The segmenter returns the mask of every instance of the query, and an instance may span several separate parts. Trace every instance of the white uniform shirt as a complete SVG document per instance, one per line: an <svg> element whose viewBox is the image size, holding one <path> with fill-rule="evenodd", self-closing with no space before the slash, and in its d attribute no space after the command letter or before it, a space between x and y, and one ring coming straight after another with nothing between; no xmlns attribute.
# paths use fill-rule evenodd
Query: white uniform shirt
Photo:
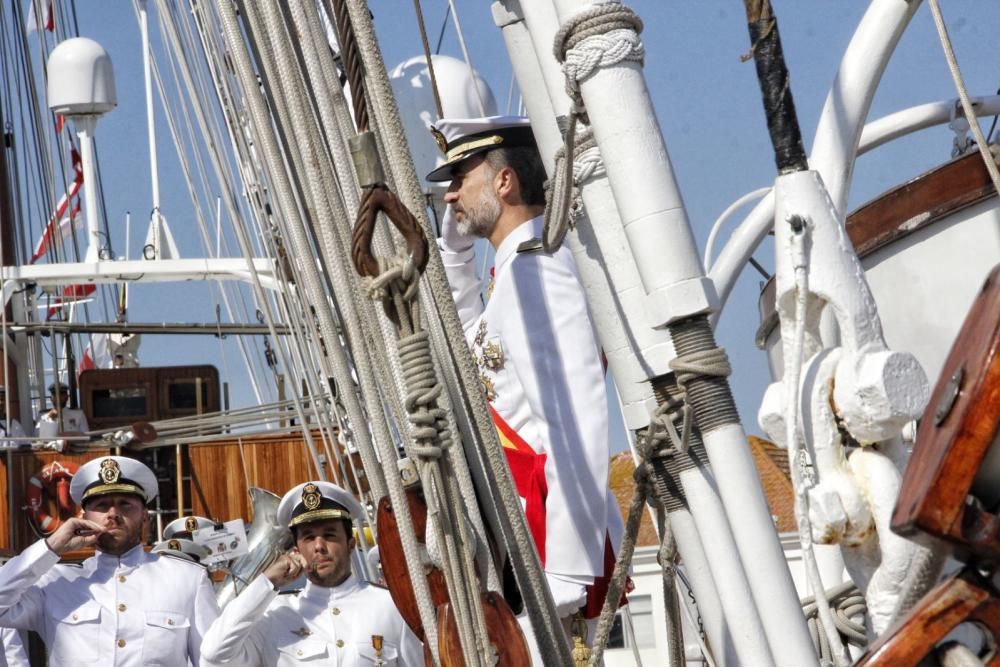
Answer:
<svg viewBox="0 0 1000 667"><path fill-rule="evenodd" d="M30 667L28 655L21 637L17 630L6 628L0 628L0 641L2 639L3 651L0 655L0 666L7 667Z"/></svg>
<svg viewBox="0 0 1000 667"><path fill-rule="evenodd" d="M330 588L307 583L300 593L279 595L264 575L259 576L236 598L228 604L205 636L202 647L203 660L214 664L255 665L286 667L314 664L347 667L372 664L376 657L372 636L379 635L383 637L382 658L386 666L413 667L424 665L422 644L404 622L386 589L360 581L353 574L340 585Z"/></svg>
<svg viewBox="0 0 1000 667"><path fill-rule="evenodd" d="M63 433L74 432L84 432L90 429L84 412L78 409L64 408L61 410L62 422L62 428L60 429L58 417L51 417L49 412L42 414L38 421L37 427L38 437L54 439Z"/></svg>
<svg viewBox="0 0 1000 667"><path fill-rule="evenodd" d="M31 630L40 634L47 647L49 665L147 666L151 665L185 667L190 664L199 665L201 638L219 613L212 587L202 567L177 559L163 558L147 553L139 545L120 557L99 553L79 566L57 565L59 557L41 539L0 568L0 626Z"/></svg>
<svg viewBox="0 0 1000 667"><path fill-rule="evenodd" d="M621 518L608 489L609 460L608 411L601 352L573 256L565 245L552 255L540 250L517 252L521 243L540 238L543 222L540 216L514 229L496 251L492 293L484 307L474 266L474 250L455 254L442 246L442 258L456 304L492 407L538 454L545 454L546 509L545 571L588 585L604 572L605 545L610 523L612 540L620 534Z"/></svg>

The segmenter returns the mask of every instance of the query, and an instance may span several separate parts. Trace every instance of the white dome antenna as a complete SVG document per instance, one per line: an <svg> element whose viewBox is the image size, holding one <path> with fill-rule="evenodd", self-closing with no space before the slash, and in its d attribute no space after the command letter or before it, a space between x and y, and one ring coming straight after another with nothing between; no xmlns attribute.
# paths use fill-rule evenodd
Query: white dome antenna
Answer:
<svg viewBox="0 0 1000 667"><path fill-rule="evenodd" d="M101 115L111 110L117 105L117 101L112 62L106 50L96 41L82 37L66 39L55 47L49 56L47 93L49 106L54 113L70 116L87 115Z"/></svg>
<svg viewBox="0 0 1000 667"><path fill-rule="evenodd" d="M89 263L99 261L101 244L97 207L96 176L94 165L94 135L97 119L117 105L113 68L108 52L96 41L86 38L78 37L65 40L55 47L49 57L47 94L50 109L55 113L64 115L72 120L80 143L81 166L83 171L85 208L88 233L88 245L85 261Z"/></svg>

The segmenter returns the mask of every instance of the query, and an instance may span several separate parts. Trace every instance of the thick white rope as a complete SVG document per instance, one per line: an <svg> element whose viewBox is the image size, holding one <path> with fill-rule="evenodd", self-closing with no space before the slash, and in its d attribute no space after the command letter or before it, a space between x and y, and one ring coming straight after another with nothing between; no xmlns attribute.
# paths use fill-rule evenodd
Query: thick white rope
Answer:
<svg viewBox="0 0 1000 667"><path fill-rule="evenodd" d="M812 590L817 592L816 599L817 611L821 626L831 650L831 656L836 667L848 667L850 660L839 636L827 598L821 593L826 590L822 582L813 546L811 525L808 514L808 493L812 483L807 456L798 432L798 396L801 373L809 290L808 275L808 258L806 248L809 226L807 221L799 220L799 225L792 237L792 262L797 292L792 351L789 359L785 361L786 413L786 438L794 496L794 510L807 580Z"/></svg>
<svg viewBox="0 0 1000 667"><path fill-rule="evenodd" d="M939 0L928 0L950 72L960 99L963 111L975 138L979 150L996 191L1000 195L1000 171L997 166L996 161L989 148L986 137L984 136L961 74L947 28L940 7Z"/></svg>

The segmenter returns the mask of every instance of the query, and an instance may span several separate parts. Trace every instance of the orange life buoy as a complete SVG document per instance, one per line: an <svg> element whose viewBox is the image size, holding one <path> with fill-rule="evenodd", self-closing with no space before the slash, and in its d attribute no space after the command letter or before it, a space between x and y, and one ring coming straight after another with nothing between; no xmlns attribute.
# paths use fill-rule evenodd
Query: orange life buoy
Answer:
<svg viewBox="0 0 1000 667"><path fill-rule="evenodd" d="M36 527L45 535L51 534L62 524L60 513L76 514L77 509L70 496L70 482L78 468L77 463L54 461L45 466L37 473L29 479L25 493L26 503L25 508ZM51 493L54 488L57 505L57 512L54 517L48 513L47 491Z"/></svg>

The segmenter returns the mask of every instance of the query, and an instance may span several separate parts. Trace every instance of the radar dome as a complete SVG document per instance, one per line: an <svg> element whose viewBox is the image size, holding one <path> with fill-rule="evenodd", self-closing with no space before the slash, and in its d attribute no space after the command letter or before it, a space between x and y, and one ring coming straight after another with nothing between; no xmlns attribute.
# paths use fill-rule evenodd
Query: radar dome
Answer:
<svg viewBox="0 0 1000 667"><path fill-rule="evenodd" d="M425 57L421 55L412 58L396 66L389 74L417 172L425 189L442 184L424 182L423 177L443 161L443 156L428 128L437 118L430 76ZM444 116L450 118L472 118L497 114L495 98L490 88L478 74L472 72L465 61L445 55L433 55L432 59ZM473 85L478 86L484 108L480 109L480 102Z"/></svg>
<svg viewBox="0 0 1000 667"><path fill-rule="evenodd" d="M112 62L106 50L97 42L88 38L78 37L62 41L53 50L48 59L48 77L47 94L49 107L53 112L69 116L78 115L99 115L112 110L117 104Z"/></svg>

